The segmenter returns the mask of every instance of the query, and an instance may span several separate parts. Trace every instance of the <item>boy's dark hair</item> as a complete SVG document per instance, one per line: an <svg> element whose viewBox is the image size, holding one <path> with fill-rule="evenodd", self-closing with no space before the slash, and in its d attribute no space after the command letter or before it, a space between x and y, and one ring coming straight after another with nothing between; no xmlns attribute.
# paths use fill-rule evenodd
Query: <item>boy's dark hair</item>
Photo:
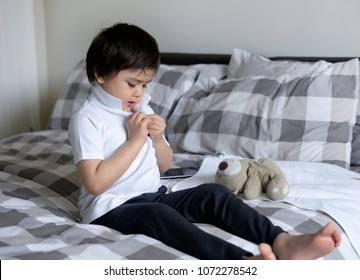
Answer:
<svg viewBox="0 0 360 280"><path fill-rule="evenodd" d="M129 69L148 69L146 68L157 70L160 63L160 56L157 42L151 35L137 26L124 23L117 23L110 27L102 30L94 39L88 50L86 58L86 67L88 79L92 83L96 81L95 74L99 76L104 77L116 74L122 70Z"/></svg>

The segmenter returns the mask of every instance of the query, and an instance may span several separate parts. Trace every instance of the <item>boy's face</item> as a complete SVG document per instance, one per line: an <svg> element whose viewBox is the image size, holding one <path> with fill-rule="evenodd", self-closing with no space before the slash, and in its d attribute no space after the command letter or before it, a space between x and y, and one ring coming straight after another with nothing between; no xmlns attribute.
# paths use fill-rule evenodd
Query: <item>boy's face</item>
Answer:
<svg viewBox="0 0 360 280"><path fill-rule="evenodd" d="M130 112L133 107L141 101L144 95L144 91L147 85L151 81L154 74L154 70L150 69L134 69L129 70L123 70L114 75L107 77L96 76L96 79L99 85L108 93L113 96L122 100L122 107L123 111Z"/></svg>

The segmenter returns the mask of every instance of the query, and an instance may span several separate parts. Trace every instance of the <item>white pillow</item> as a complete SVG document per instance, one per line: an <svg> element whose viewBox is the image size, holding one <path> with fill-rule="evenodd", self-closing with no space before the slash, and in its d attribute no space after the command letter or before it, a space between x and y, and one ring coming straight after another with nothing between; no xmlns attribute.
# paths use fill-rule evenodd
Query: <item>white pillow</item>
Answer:
<svg viewBox="0 0 360 280"><path fill-rule="evenodd" d="M281 75L288 75L289 79L306 76L311 76L333 70L335 66L340 67L342 66L347 67L346 61L344 62L333 63L322 60L315 62L304 62L292 60L271 60L263 56L251 53L241 49L234 49L229 63L228 72L228 78L243 78L252 76L265 76L271 78L275 78ZM347 74L349 70L344 69Z"/></svg>

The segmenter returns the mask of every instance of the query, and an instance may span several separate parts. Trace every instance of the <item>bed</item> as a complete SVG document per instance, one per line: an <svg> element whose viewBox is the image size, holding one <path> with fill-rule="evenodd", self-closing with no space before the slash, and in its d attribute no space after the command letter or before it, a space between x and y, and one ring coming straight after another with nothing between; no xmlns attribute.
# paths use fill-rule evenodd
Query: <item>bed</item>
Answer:
<svg viewBox="0 0 360 280"><path fill-rule="evenodd" d="M155 112L167 120L166 137L174 151L173 173L181 176L168 177L172 174L164 174L163 183L172 191L195 186L199 183L213 181L216 168L220 160L227 157L252 158L269 157L276 161L285 173L291 188L288 196L282 201L270 201L264 194L258 199L245 201L250 205L293 234L316 231L331 220L342 233L342 245L321 259L360 259L360 150L359 62L357 58L283 57L268 58L235 48L232 54L201 54L163 53L161 66L147 90L152 97L151 104ZM70 75L58 97L46 130L19 134L0 140L0 259L153 259L157 260L188 259L194 258L143 235L125 235L102 226L82 224L77 207L80 185L72 160L71 147L67 138L68 123L73 112L82 104L89 94L90 86L86 78L85 63L82 59ZM255 253L257 246L210 225L198 224L200 228Z"/></svg>

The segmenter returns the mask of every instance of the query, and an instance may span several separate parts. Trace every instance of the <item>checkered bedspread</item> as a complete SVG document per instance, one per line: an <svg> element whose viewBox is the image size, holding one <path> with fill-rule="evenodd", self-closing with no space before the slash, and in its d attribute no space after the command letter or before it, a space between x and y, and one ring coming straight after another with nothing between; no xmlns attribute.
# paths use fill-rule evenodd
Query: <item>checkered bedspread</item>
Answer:
<svg viewBox="0 0 360 280"><path fill-rule="evenodd" d="M0 141L0 259L192 259L192 257L184 254L165 245L158 241L142 235L126 235L98 225L80 224L78 210L76 206L79 194L79 181L72 163L71 148L67 140L67 130L47 130L17 135ZM302 210L289 204L256 200L247 203L268 217L276 224L293 233L301 233L315 231L333 218L316 211ZM198 224L202 229L255 253L257 249L255 245L208 225ZM343 236L343 244L324 259L359 259L346 235L339 226ZM193 156L179 155L176 161L178 165L193 163L200 159ZM174 181L164 181L164 184L172 185Z"/></svg>

